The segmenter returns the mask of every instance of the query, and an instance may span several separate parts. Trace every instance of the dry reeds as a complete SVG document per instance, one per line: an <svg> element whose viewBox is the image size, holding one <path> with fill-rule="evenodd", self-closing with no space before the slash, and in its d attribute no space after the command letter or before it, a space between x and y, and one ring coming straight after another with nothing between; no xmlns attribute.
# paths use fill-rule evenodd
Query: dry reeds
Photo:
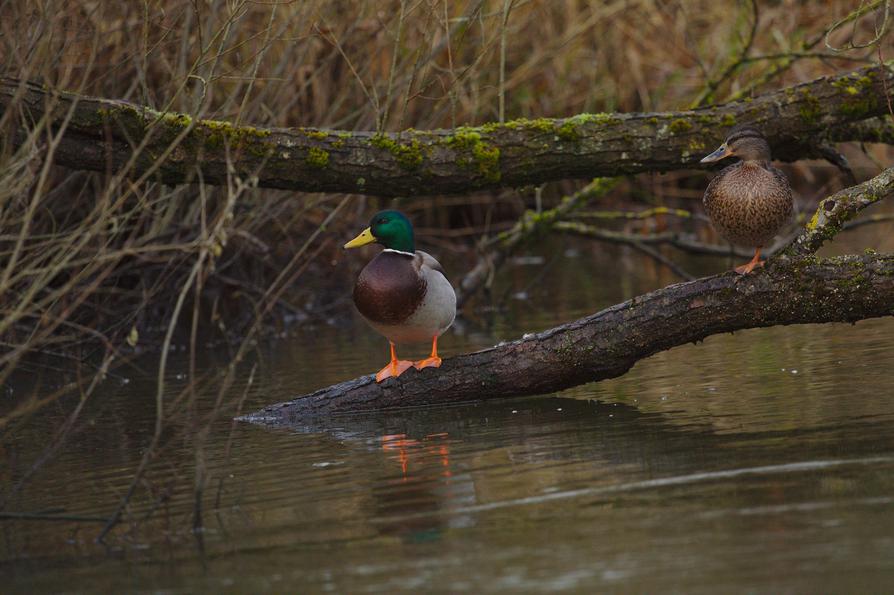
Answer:
<svg viewBox="0 0 894 595"><path fill-rule="evenodd" d="M306 126L366 130L428 129L522 117L560 116L599 111L667 110L743 96L878 59L877 48L887 29L888 1L802 1L612 0L604 2L509 0L347 2L327 0L263 2L228 0L101 2L82 0L0 1L0 75L85 94L125 99L163 110L260 126ZM15 487L3 494L0 509L63 444L98 383L122 354L146 346L161 349L155 396L156 425L128 489L109 518L103 534L119 520L151 462L165 449L162 431L184 409L195 414L198 390L217 395L182 431L195 444L195 528L201 527L201 494L210 486L203 460L204 440L230 394L250 336L284 318L311 318L346 294L352 271L332 275L338 241L367 216L360 197L307 195L260 189L232 175L225 185L166 186L128 167L100 174L66 170L53 165L63 129L28 120L15 104L0 115L0 386L32 354L59 358L75 377L57 388L0 407L0 434L66 393L79 397L62 425ZM509 229L525 208L558 204L557 198L579 186L558 183L552 188L399 202L430 238L471 245L478 233ZM647 175L618 185L613 201L642 201L654 207L691 201L701 195L679 174L658 179ZM243 339L223 379L205 377L195 369L196 350L205 340ZM167 354L174 343L188 345L191 384L177 395L165 388ZM177 146L174 138L168 152L147 156L159 166ZM147 158L136 145L132 160Z"/></svg>
<svg viewBox="0 0 894 595"><path fill-rule="evenodd" d="M0 1L0 67L3 75L94 95L127 99L159 109L262 126L302 126L388 130L443 127L515 117L563 116L588 111L673 109L748 94L873 59L887 2L864 2L855 14L853 2L739 2L734 5L703 1L621 0L597 3L500 0L342 3L322 0L269 3L226 1L116 3L61 0L23 3ZM254 188L249 180L231 179L226 186L163 186L149 174L133 177L129 168L103 175L62 170L52 165L61 131L41 122L25 122L15 107L2 115L3 145L0 149L0 383L28 353L116 353L176 336L242 336L263 315L288 313L301 318L349 280L322 274L330 266L312 255L335 249L320 227L342 228L332 215L344 197L304 196ZM403 205L418 214L420 226L474 225L474 229L491 229L494 201L471 198L435 210L438 199ZM512 193L509 214L520 212L528 198ZM648 193L660 196L663 191L646 182Z"/></svg>

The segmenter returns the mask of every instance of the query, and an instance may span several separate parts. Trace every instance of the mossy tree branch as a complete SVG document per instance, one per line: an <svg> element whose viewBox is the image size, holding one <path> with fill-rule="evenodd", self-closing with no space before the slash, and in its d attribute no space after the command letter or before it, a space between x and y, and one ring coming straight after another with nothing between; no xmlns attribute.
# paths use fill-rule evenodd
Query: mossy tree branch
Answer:
<svg viewBox="0 0 894 595"><path fill-rule="evenodd" d="M24 138L27 124L46 115L58 127L72 113L56 157L57 164L80 169L106 171L119 169L131 159L134 147L140 147L133 176L155 168L155 178L166 183L188 183L200 170L204 183L225 184L230 168L238 176L257 179L258 186L313 192L324 191L388 196L446 194L575 178L584 178L693 167L705 152L718 144L731 125L746 122L758 125L770 140L776 159L790 160L819 155L816 147L833 142L890 139L890 129L855 123L886 114L885 87L894 87L894 62L812 81L747 100L707 108L677 112L615 114L585 114L563 119L516 120L500 124L431 131L408 130L400 133L348 132L304 128L266 129L232 125L218 120L196 120L187 115L160 112L125 102L75 95L9 79L0 80L0 110L21 112L14 138ZM178 146L160 163L156 163L174 142Z"/></svg>
<svg viewBox="0 0 894 595"><path fill-rule="evenodd" d="M827 241L832 238L851 220L861 211L894 193L894 167L885 170L877 176L858 185L844 189L833 195L822 200L804 232L787 248L786 253L791 256L803 256L814 253Z"/></svg>
<svg viewBox="0 0 894 595"><path fill-rule="evenodd" d="M284 403L272 405L241 419L266 424L288 424L310 416L396 407L441 404L552 392L587 382L624 375L638 360L678 345L702 340L711 335L750 328L806 323L847 322L894 314L894 256L855 255L819 261L811 259L781 259L773 261L756 274L742 276L731 272L686 283L672 285L606 309L588 317L519 340L474 353L445 359L440 369L410 370L400 377L377 384L371 375L338 384Z"/></svg>

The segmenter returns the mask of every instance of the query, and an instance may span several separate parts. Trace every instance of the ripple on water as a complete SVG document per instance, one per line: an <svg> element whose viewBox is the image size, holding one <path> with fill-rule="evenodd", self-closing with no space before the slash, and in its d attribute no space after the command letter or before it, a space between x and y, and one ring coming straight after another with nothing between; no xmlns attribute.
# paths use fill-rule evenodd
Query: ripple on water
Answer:
<svg viewBox="0 0 894 595"><path fill-rule="evenodd" d="M744 331L654 355L620 378L578 387L554 396L450 407L341 417L301 429L272 430L219 419L197 452L195 420L177 419L174 436L140 485L127 521L112 541L119 557L92 543L97 526L71 523L4 522L0 555L12 571L11 588L53 592L88 583L109 590L360 592L423 589L529 592L621 589L632 591L876 591L894 581L894 518L889 512L894 486L894 400L890 399L892 319L883 319L848 325L814 325ZM108 515L124 492L153 432L155 409L152 373L97 396L99 405L62 451L7 505L7 509ZM249 409L380 368L387 355L384 342L358 322L352 326L323 328L266 347L244 407ZM626 296L594 282L579 294L555 297L562 307L537 308L514 301L493 331L473 324L444 338L445 353L474 349L586 313L586 304L611 304ZM9 477L15 482L38 455L66 411L51 412L13 444ZM578 269L556 278L556 287L577 287ZM192 531L197 501L202 511L201 550ZM212 391L199 397L203 413L217 395ZM170 400L185 384L172 376ZM198 469L204 481L200 499L194 493ZM532 286L528 302L545 298ZM173 361L171 374L184 373Z"/></svg>

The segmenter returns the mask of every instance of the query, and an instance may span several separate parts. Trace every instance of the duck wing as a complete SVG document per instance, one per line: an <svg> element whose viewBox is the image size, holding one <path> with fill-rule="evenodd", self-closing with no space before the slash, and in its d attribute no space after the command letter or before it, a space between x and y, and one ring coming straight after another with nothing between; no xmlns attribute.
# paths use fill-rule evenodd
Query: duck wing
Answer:
<svg viewBox="0 0 894 595"><path fill-rule="evenodd" d="M419 271L424 267L441 273L446 279L446 273L440 264L432 255L418 249L415 254L414 263Z"/></svg>

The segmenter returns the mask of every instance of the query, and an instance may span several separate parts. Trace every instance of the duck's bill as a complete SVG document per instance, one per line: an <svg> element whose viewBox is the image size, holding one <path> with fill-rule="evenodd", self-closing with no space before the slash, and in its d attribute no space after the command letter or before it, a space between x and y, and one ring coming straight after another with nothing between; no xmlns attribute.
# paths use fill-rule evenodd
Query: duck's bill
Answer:
<svg viewBox="0 0 894 595"><path fill-rule="evenodd" d="M377 241L370 228L366 228L356 237L344 245L345 249L353 248L376 242Z"/></svg>
<svg viewBox="0 0 894 595"><path fill-rule="evenodd" d="M732 154L726 144L724 143L716 150L699 161L702 163L705 163L718 161Z"/></svg>

